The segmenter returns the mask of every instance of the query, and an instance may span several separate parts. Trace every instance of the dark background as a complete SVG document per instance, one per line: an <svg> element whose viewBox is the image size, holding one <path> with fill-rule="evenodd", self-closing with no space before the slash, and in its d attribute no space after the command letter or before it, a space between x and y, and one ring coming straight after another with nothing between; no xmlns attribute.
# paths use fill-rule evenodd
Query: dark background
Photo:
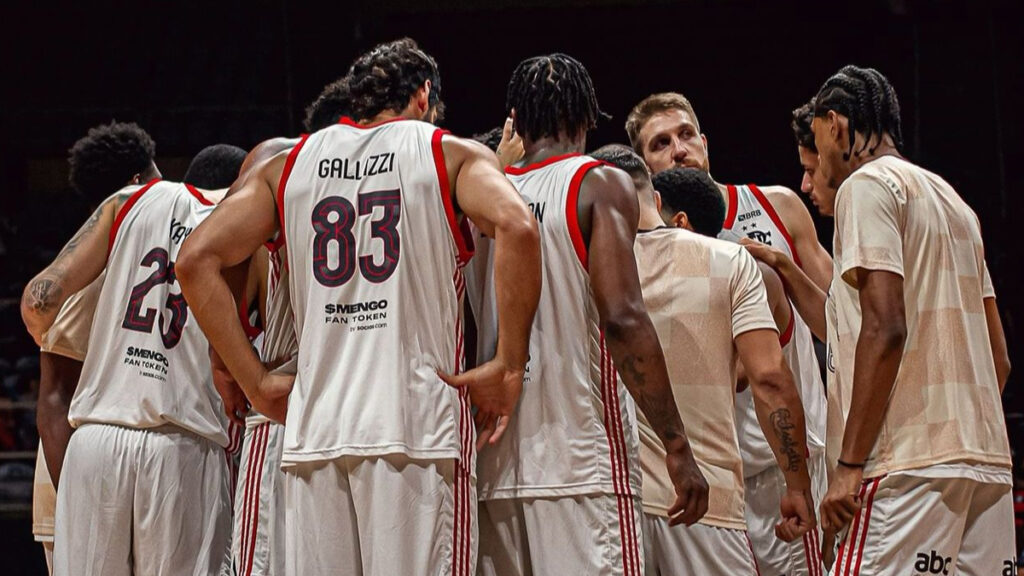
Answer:
<svg viewBox="0 0 1024 576"><path fill-rule="evenodd" d="M1024 41L1019 33L1022 16L1020 2L923 2L868 0L850 4L752 0L668 2L497 2L476 4L460 0L348 2L317 7L307 3L235 2L47 3L6 8L0 44L0 358L1 398L34 399L34 349L18 319L17 300L25 281L45 265L88 214L88 201L74 196L67 187L66 151L89 127L113 119L139 122L157 141L157 162L166 178L180 178L191 156L206 145L222 141L247 148L266 138L300 133L303 109L327 83L344 74L353 57L376 43L408 35L440 63L448 129L465 136L501 124L507 80L518 60L537 54L563 50L581 60L590 70L602 108L614 117L592 134L588 147L627 140L622 125L631 106L653 91L679 90L692 100L709 143L712 172L718 181L782 184L798 189L801 175L789 126L790 111L811 97L828 76L847 63L876 67L890 78L901 99L907 157L947 178L979 215L1014 365L1005 397L1012 438L1019 435L1024 396L1019 390L1024 367L1021 345L1024 299L1015 284L1021 270L1020 211L1024 174L1024 121L1020 107L1024 76ZM3 574L37 574L42 556L30 539L28 520L17 494L7 501L2 527ZM5 409L0 398L0 440L10 435L12 450L35 450L30 410ZM0 480L25 474L14 459L1 459ZM811 207L823 245L831 247L832 222L819 218Z"/></svg>

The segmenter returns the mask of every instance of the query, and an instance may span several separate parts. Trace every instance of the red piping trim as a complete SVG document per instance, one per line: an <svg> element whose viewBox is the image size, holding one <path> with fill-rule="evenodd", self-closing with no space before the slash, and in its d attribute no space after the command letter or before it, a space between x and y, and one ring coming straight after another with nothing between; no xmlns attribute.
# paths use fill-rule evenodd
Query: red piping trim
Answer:
<svg viewBox="0 0 1024 576"><path fill-rule="evenodd" d="M802 267L800 259L794 242L788 230L772 205L767 199L763 192L754 184L748 184L748 187L757 199L775 225L780 231L788 244L793 255L794 262L798 267Z"/></svg>
<svg viewBox="0 0 1024 576"><path fill-rule="evenodd" d="M411 119L399 116L364 125L358 123L349 117L341 117L339 120L339 124L360 129L371 129L386 124L401 121L406 121Z"/></svg>
<svg viewBox="0 0 1024 576"><path fill-rule="evenodd" d="M723 226L724 229L731 229L735 221L738 208L738 198L736 186L731 184L727 186L727 204L728 202L727 212Z"/></svg>
<svg viewBox="0 0 1024 576"><path fill-rule="evenodd" d="M541 161L519 167L509 166L505 168L505 173L512 175L521 175L550 165L570 158L581 156L582 154L577 152L553 156Z"/></svg>
<svg viewBox="0 0 1024 576"><path fill-rule="evenodd" d="M279 236L273 241L274 246L285 243L285 228L284 195L288 179L293 168L298 155L301 149L309 137L309 134L304 134L296 145L291 151L288 156L285 163L278 186L276 201L279 219Z"/></svg>
<svg viewBox="0 0 1024 576"><path fill-rule="evenodd" d="M145 185L134 193L121 207L116 216L110 231L108 243L107 255L108 259L116 237L116 234L129 211L139 199L145 193L157 183L161 180L158 177L150 181Z"/></svg>
<svg viewBox="0 0 1024 576"><path fill-rule="evenodd" d="M215 202L213 202L208 199L197 189L193 185L185 183L185 186L192 195L202 204L206 206L213 206Z"/></svg>
<svg viewBox="0 0 1024 576"><path fill-rule="evenodd" d="M789 322L783 333L780 336L779 341L781 347L785 347L791 340L794 332L795 322L794 315L794 311L792 307L792 304L787 302L790 309L790 317Z"/></svg>
<svg viewBox="0 0 1024 576"><path fill-rule="evenodd" d="M599 161L595 160L586 163L579 167L571 179L565 205L565 216L570 238L577 256L584 269L588 271L588 256L587 247L580 228L578 218L578 199L583 179L590 169L603 164Z"/></svg>
<svg viewBox="0 0 1024 576"><path fill-rule="evenodd" d="M447 170L443 152L442 137L449 132L438 128L433 134L431 140L432 151L443 204L451 233L458 251L458 266L462 266L469 261L474 253L467 246L466 239L463 235L456 218Z"/></svg>

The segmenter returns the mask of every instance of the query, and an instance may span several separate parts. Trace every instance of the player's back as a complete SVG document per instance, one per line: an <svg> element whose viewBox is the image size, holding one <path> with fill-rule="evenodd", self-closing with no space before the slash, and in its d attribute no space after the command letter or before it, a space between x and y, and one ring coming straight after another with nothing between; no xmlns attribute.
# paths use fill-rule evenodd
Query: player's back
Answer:
<svg viewBox="0 0 1024 576"><path fill-rule="evenodd" d="M342 122L303 138L289 155L278 196L288 267L289 290L299 346L298 373L289 401L283 462L289 463L330 459L347 455L405 454L413 458L471 458L472 430L465 396L444 384L435 371L456 372L462 365L461 295L464 288L459 267L469 258L456 224L441 142L442 132L429 124L411 120L393 121L363 128L344 118Z"/></svg>
<svg viewBox="0 0 1024 576"><path fill-rule="evenodd" d="M89 338L89 350L84 363L81 380L71 405L68 419L75 425L91 422L145 429L171 424L183 428L224 446L228 441L222 403L213 386L207 341L175 285L174 262L185 238L215 207L192 186L163 181L154 181L137 189L118 212L111 234L106 274Z"/></svg>
<svg viewBox="0 0 1024 576"><path fill-rule="evenodd" d="M637 442L631 398L619 383L601 333L598 313L587 271L587 251L577 220L577 200L584 175L601 163L584 155L567 155L520 168L510 167L505 171L538 220L543 260L541 296L532 330L522 397L518 411L498 445L481 453L479 470L481 498L545 497L600 493L624 495L636 494L641 474L635 465Z"/></svg>
<svg viewBox="0 0 1024 576"><path fill-rule="evenodd" d="M639 234L634 247L645 304L659 336L678 407L697 461L709 484L709 510L702 523L732 529L745 529L742 468L734 422L734 406L737 356L734 337L755 328L776 330L756 263L750 255L739 245L676 228L661 228ZM641 458L644 469L644 504L646 510L665 516L675 497L674 489L664 470L665 451L650 425L640 416Z"/></svg>
<svg viewBox="0 0 1024 576"><path fill-rule="evenodd" d="M836 368L834 393L830 387L830 440L838 442L839 424L833 425L833 402L838 403L844 416L849 410L855 349L860 329L860 311L855 268L861 265L902 275L907 329L903 358L879 437L864 472L869 477L898 470L962 461L1009 467L1010 461L1005 423L999 416L1001 403L982 299L994 296L985 261L978 217L950 186L938 176L895 156L885 156L867 163L852 174L841 186L836 201L835 271L827 310Z"/></svg>

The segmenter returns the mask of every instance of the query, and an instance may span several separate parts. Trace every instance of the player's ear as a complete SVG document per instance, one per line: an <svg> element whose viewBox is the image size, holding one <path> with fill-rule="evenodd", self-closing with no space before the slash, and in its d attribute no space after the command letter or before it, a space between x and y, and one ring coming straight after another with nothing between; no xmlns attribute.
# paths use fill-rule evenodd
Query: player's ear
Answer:
<svg viewBox="0 0 1024 576"><path fill-rule="evenodd" d="M422 118L429 112L430 106L429 99L432 88L432 83L428 78L414 95L416 108Z"/></svg>
<svg viewBox="0 0 1024 576"><path fill-rule="evenodd" d="M686 213L682 211L679 211L673 216L671 221L674 227L684 228L693 232L693 228Z"/></svg>
<svg viewBox="0 0 1024 576"><path fill-rule="evenodd" d="M657 210L660 212L662 208L662 200L660 192L654 189L653 193L656 206Z"/></svg>

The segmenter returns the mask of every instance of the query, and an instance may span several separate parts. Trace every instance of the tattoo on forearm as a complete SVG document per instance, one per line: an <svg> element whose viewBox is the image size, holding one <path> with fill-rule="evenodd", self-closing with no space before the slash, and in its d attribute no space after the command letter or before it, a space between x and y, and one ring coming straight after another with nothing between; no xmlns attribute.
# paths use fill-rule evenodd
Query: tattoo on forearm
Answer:
<svg viewBox="0 0 1024 576"><path fill-rule="evenodd" d="M796 427L791 420L791 414L788 409L782 408L770 414L770 419L773 430L780 441L781 447L781 451L785 456L787 461L786 468L788 471L795 472L799 470L801 458L796 441L793 439L792 432Z"/></svg>
<svg viewBox="0 0 1024 576"><path fill-rule="evenodd" d="M42 277L32 281L25 292L24 301L26 307L40 314L49 312L60 299L63 294L63 290L59 278L49 277Z"/></svg>
<svg viewBox="0 0 1024 576"><path fill-rule="evenodd" d="M631 354L626 356L618 366L618 371L636 403L656 432L660 433L667 439L673 439L682 435L682 431L679 427L679 419L678 410L673 401L668 401L656 390L651 388L648 384L647 374L643 370L644 360L636 355Z"/></svg>

